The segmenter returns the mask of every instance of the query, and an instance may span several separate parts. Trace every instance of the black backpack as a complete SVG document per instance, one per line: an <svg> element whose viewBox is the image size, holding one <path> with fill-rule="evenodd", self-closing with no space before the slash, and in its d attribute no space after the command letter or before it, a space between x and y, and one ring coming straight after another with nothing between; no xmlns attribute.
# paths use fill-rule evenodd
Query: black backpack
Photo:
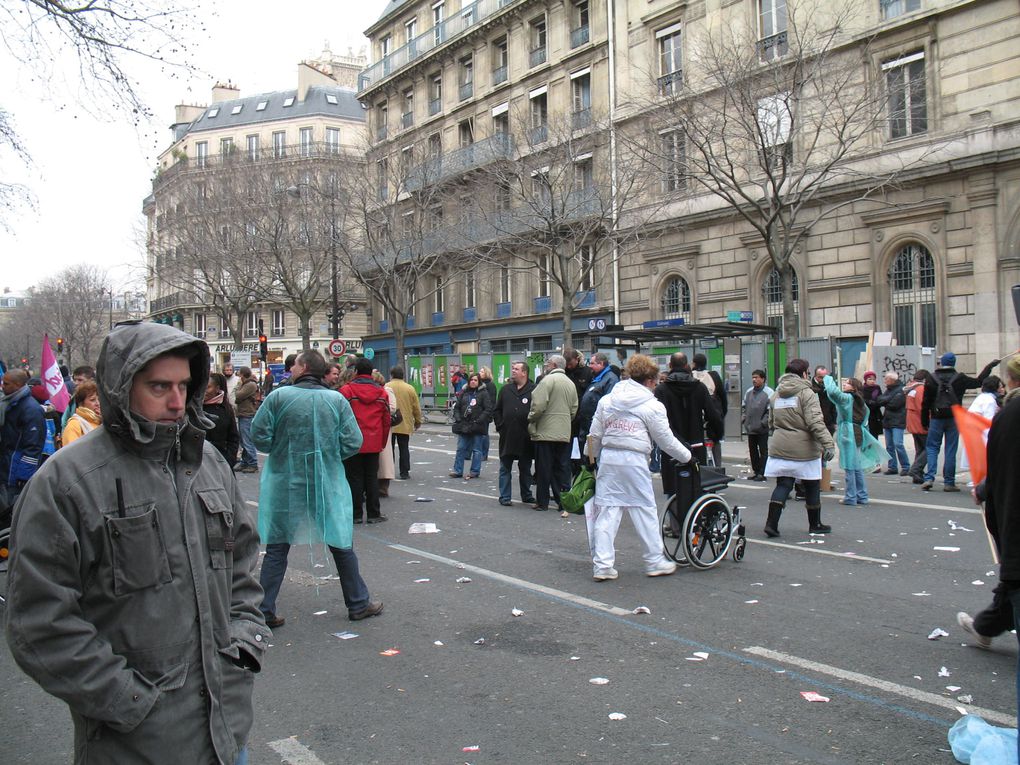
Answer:
<svg viewBox="0 0 1020 765"><path fill-rule="evenodd" d="M936 377L937 388L932 407L932 415L937 418L948 418L952 416L952 406L959 405L960 401L954 389L953 384L960 375L954 374L950 377L940 376Z"/></svg>

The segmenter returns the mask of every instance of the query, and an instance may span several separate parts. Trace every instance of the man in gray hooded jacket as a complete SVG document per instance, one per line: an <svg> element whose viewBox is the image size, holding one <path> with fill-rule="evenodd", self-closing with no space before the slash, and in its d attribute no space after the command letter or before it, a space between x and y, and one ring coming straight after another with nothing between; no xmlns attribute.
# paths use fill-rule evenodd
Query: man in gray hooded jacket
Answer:
<svg viewBox="0 0 1020 765"><path fill-rule="evenodd" d="M253 521L225 459L205 439L206 420L201 408L210 366L207 344L170 326L129 321L117 325L104 342L98 365L98 388L105 422L70 449L59 450L28 483L15 507L9 580L8 641L16 662L48 692L68 703L75 728L75 763L215 763L233 765L241 758L252 722L252 681L270 635L258 608L263 593L253 573L260 545Z"/></svg>

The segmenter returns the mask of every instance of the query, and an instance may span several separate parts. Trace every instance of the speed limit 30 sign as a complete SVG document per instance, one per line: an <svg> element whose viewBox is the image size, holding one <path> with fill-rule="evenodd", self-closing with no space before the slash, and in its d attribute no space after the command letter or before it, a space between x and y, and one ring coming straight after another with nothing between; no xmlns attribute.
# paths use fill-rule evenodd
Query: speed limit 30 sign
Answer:
<svg viewBox="0 0 1020 765"><path fill-rule="evenodd" d="M333 339L329 345L329 351L332 356L337 357L344 355L347 347L345 341L341 339Z"/></svg>

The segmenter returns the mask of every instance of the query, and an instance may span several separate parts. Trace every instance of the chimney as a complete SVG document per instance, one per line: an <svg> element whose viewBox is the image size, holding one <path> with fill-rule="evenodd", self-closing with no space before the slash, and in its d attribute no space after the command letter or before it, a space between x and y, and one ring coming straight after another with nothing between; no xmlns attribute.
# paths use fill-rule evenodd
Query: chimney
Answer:
<svg viewBox="0 0 1020 765"><path fill-rule="evenodd" d="M201 115L204 110L205 106L193 105L179 104L175 106L175 118L174 123L175 125L191 123Z"/></svg>
<svg viewBox="0 0 1020 765"><path fill-rule="evenodd" d="M228 80L225 84L221 82L217 82L212 89L212 103L217 103L236 99L240 97L240 88Z"/></svg>
<svg viewBox="0 0 1020 765"><path fill-rule="evenodd" d="M324 72L319 66L318 62L312 61L305 61L298 64L298 89L297 96L299 101L303 102L310 87L318 85L335 87L337 84L328 73Z"/></svg>

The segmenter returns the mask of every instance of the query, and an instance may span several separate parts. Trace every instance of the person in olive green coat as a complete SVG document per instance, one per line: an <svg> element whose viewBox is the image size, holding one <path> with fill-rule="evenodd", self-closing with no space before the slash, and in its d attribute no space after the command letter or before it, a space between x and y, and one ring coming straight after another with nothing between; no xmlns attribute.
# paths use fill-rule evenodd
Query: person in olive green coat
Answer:
<svg viewBox="0 0 1020 765"><path fill-rule="evenodd" d="M577 411L578 401L575 384L565 375L566 359L561 355L551 355L546 363L544 374L533 392L528 418L528 432L534 444L536 491L536 503L532 506L536 510L548 510L550 495L559 505L559 494L570 487L571 423Z"/></svg>
<svg viewBox="0 0 1020 765"><path fill-rule="evenodd" d="M409 479L410 458L409 449L409 438L412 433L418 430L423 422L421 407L416 389L404 380L404 368L398 365L391 368L390 373L391 379L385 386L394 392L397 402L397 407L401 414L401 423L391 425L391 446L396 446L399 452L399 478L404 481Z"/></svg>

